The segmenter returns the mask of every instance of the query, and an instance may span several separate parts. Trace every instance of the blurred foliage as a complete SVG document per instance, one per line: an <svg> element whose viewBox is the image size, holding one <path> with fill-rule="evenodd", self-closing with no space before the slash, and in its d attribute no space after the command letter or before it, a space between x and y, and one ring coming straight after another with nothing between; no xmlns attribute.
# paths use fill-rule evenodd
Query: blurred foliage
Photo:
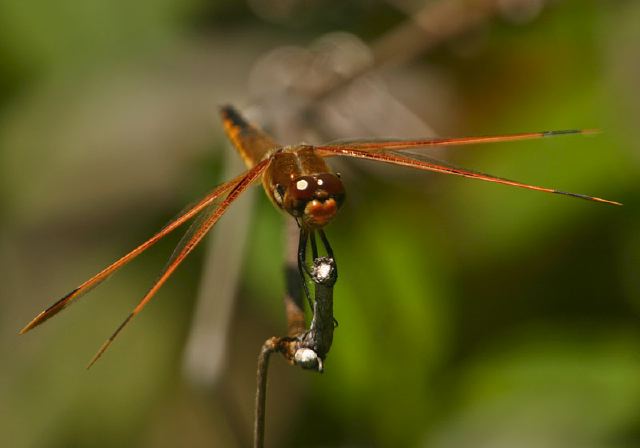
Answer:
<svg viewBox="0 0 640 448"><path fill-rule="evenodd" d="M461 165L527 182L619 200L626 206L618 208L465 180L349 161L338 163L349 194L344 210L328 229L341 272L335 291L335 313L339 323L324 375L314 375L273 360L267 409L268 446L587 447L640 447L640 307L639 146L636 131L640 100L640 3L632 2L508 0L535 8L526 21L495 17L467 34L376 75L385 83L377 98L391 98L442 134L460 135L587 127L603 128L601 135L450 149L438 155ZM0 0L0 284L0 445L14 447L105 447L246 446L250 437L256 356L262 340L284 333L282 253L284 220L263 197L255 207L229 338L224 372L211 391L190 387L182 374L182 354L189 330L204 252L198 250L88 374L83 364L147 288L179 237L172 235L72 309L36 331L19 339L15 333L36 311L150 235L185 205L224 179L222 151L229 151L216 118L216 106L223 103L254 106L259 61L274 48L306 45L330 31L349 31L370 44L411 19L402 8L422 8L422 2L284 0L208 1ZM378 128L372 117L355 116L344 110L349 132ZM292 115L286 104L265 111ZM261 93L278 90L264 78ZM325 128L316 133L339 139ZM391 135L401 128L381 128Z"/></svg>

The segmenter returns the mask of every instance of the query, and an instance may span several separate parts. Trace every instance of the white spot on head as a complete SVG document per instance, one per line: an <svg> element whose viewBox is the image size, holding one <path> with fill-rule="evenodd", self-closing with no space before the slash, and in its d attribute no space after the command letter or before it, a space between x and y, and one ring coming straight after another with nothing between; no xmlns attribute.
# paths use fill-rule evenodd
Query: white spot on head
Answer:
<svg viewBox="0 0 640 448"><path fill-rule="evenodd" d="M323 186L323 181L322 179L318 179L317 181L317 185L321 186L322 184Z"/></svg>
<svg viewBox="0 0 640 448"><path fill-rule="evenodd" d="M309 184L307 180L302 179L296 182L296 188L299 190L305 190L308 188Z"/></svg>

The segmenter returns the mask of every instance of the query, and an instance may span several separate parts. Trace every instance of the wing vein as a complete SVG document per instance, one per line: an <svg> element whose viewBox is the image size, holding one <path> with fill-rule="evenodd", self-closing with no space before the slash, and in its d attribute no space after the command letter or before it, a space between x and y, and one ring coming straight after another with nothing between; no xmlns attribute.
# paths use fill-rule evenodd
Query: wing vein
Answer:
<svg viewBox="0 0 640 448"><path fill-rule="evenodd" d="M109 338L103 344L87 366L88 369L98 360L125 326L143 309L182 262L204 237L225 212L228 207L264 172L271 160L265 159L247 172L241 180L235 184L224 200L208 213L202 223L195 223L178 245L167 264L151 287L128 316Z"/></svg>
<svg viewBox="0 0 640 448"><path fill-rule="evenodd" d="M338 155L377 161L396 165L409 167L417 169L454 175L517 187L532 190L540 191L548 193L560 194L587 200L615 205L623 205L615 201L580 194L561 191L551 188L527 184L478 172L460 168L424 156L410 155L393 151L384 152L371 152L349 148L334 147L330 149L324 148L319 151L320 156L329 153L333 155Z"/></svg>
<svg viewBox="0 0 640 448"><path fill-rule="evenodd" d="M192 207L167 224L158 232L150 238L86 281L57 301L40 313L25 326L21 329L20 334L23 334L38 326L58 313L76 300L84 295L100 284L112 274L121 268L177 228L192 218L213 203L225 193L241 182L246 173L243 174L217 187Z"/></svg>

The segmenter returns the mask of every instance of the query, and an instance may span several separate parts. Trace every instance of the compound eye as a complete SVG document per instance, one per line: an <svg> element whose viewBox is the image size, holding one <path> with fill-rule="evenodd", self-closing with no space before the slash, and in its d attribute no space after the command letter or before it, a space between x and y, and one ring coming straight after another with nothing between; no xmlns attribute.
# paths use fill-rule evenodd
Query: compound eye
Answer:
<svg viewBox="0 0 640 448"><path fill-rule="evenodd" d="M290 192L292 199L296 201L309 201L313 199L316 187L316 181L312 177L308 176L302 176L292 181Z"/></svg>
<svg viewBox="0 0 640 448"><path fill-rule="evenodd" d="M339 208L344 201L345 195L344 186L341 180L337 175L330 173L323 173L317 177L317 181L318 189L324 190L326 197L334 199Z"/></svg>
<svg viewBox="0 0 640 448"><path fill-rule="evenodd" d="M344 193L344 187L341 180L337 175L330 173L325 173L317 176L316 182L319 188L327 192L330 197L332 197L336 195L340 195Z"/></svg>

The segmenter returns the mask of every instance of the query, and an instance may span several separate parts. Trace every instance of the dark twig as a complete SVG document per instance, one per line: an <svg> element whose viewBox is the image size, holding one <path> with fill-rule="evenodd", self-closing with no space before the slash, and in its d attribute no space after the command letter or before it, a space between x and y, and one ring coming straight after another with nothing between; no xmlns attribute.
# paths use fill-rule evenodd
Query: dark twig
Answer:
<svg viewBox="0 0 640 448"><path fill-rule="evenodd" d="M262 448L264 444L265 406L266 402L266 394L268 366L271 353L279 350L278 348L281 343L283 338L273 337L266 341L263 345L258 358L257 381L257 388L255 398L255 406L254 425L253 444L254 448Z"/></svg>
<svg viewBox="0 0 640 448"><path fill-rule="evenodd" d="M255 402L254 437L254 448L260 448L264 447L265 411L268 368L270 355L275 352L280 352L291 365L297 365L305 369L322 372L324 361L330 349L333 337L334 324L333 311L333 287L337 279L337 272L333 258L325 257L320 257L313 260L312 277L315 288L314 314L308 331L304 331L295 336L279 337L273 337L267 340L263 345L258 358L257 381L257 388Z"/></svg>
<svg viewBox="0 0 640 448"><path fill-rule="evenodd" d="M320 257L313 260L314 264L312 272L312 279L315 285L316 299L314 305L313 316L309 330L302 337L301 344L301 348L313 351L318 360L317 370L322 372L323 368L322 364L328 353L331 347L335 325L333 313L333 287L337 279L337 271L335 260L329 257ZM296 364L301 365L306 368L316 368L314 367L305 367L298 358L295 358ZM296 352L296 356L302 356L302 353Z"/></svg>

